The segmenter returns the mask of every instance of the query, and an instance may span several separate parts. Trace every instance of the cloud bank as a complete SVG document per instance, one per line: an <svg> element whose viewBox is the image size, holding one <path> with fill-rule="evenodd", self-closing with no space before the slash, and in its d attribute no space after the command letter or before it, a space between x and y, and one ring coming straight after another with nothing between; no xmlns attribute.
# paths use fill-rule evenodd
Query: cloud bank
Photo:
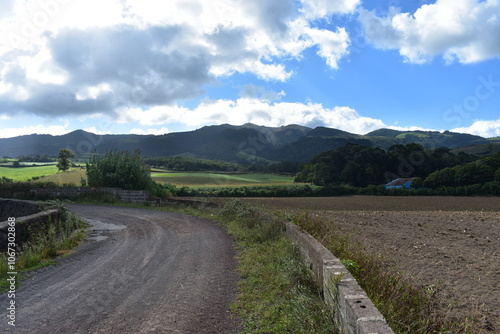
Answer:
<svg viewBox="0 0 500 334"><path fill-rule="evenodd" d="M335 1L336 5L324 7L324 0L303 0L302 4L292 0L258 0L252 1L230 0L172 0L160 2L151 0L91 0L87 1L45 0L8 1L1 6L6 11L0 18L0 28L7 33L0 36L0 112L34 114L40 116L81 115L97 113L112 115L125 106L129 107L152 108L160 106L174 106L178 103L203 94L205 85L215 84L218 78L230 76L235 73L248 74L262 80L275 81L287 81L293 74L293 70L286 67L286 60L295 59L300 60L304 51L313 48L331 69L336 69L341 59L348 53L349 37L344 28L338 27L334 30L318 29L311 24L311 20L337 13L347 13L355 9L358 1L347 0Z"/></svg>
<svg viewBox="0 0 500 334"><path fill-rule="evenodd" d="M416 63L423 63L429 61L436 56L441 55L446 62L472 63L488 59L500 57L500 2L496 0L479 1L475 0L437 0L435 3L421 6L415 13L403 13L397 8L392 8L390 13L386 16L379 16L373 11L361 10L359 19L364 28L365 36L368 42L381 49L397 49L402 56L409 62Z"/></svg>
<svg viewBox="0 0 500 334"><path fill-rule="evenodd" d="M175 106L160 106L144 110L136 108L124 109L120 111L119 122L137 122L146 127L162 124L181 122L192 127L197 127L208 124L220 124L227 123L237 125L241 125L245 123L253 123L261 125L275 127L287 124L300 124L311 127L322 126L330 127L361 134L369 132L387 126L380 120L361 116L354 110L348 107L325 108L322 104L312 103L305 104L301 103L273 102L256 98L243 97L236 100L205 100L198 107L191 109Z"/></svg>

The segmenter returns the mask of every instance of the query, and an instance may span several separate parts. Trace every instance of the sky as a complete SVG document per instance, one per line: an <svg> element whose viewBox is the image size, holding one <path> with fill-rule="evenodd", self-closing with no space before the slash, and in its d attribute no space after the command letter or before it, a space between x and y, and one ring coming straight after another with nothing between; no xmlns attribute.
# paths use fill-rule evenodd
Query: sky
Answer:
<svg viewBox="0 0 500 334"><path fill-rule="evenodd" d="M324 126L360 134L383 128L402 130L447 130L489 137L500 136L500 0L211 0L0 0L0 139L36 133L60 135L79 129L99 134L163 134L196 129L207 125L251 123L276 127L291 124L298 124L311 127Z"/></svg>

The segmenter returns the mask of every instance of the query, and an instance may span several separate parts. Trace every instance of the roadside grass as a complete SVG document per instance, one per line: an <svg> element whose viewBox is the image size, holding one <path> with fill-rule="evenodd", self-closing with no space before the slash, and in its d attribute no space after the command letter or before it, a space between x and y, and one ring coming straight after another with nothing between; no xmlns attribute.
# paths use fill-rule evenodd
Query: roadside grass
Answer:
<svg viewBox="0 0 500 334"><path fill-rule="evenodd" d="M60 211L61 221L57 224L51 224L48 229L43 229L33 234L28 242L25 243L16 253L15 262L16 284L19 284L26 272L46 266L57 264L54 258L61 256L66 256L71 253L73 248L77 246L86 237L85 227L85 223L76 216L63 207L60 202L49 202L45 204L46 208L56 208ZM7 279L10 275L6 273L14 271L9 268L6 252L0 255L0 291L7 291L10 285Z"/></svg>
<svg viewBox="0 0 500 334"><path fill-rule="evenodd" d="M235 237L239 258L239 271L242 279L239 283L239 296L232 306L233 311L243 319L243 333L337 333L333 313L326 305L321 298L321 292L303 263L298 248L291 243L284 235L284 223L273 214L265 212L262 208L250 206L238 201L227 203L219 214L220 220L229 233Z"/></svg>
<svg viewBox="0 0 500 334"><path fill-rule="evenodd" d="M395 333L420 333L424 334L439 333L462 333L475 334L481 332L479 328L471 325L478 320L457 315L451 316L443 313L436 298L440 287L418 287L413 285L407 276L393 267L389 269L387 260L380 256L368 253L362 249L361 245L352 242L350 236L341 233L333 221L325 221L321 216L305 212L287 217L322 243L337 257L342 261L384 316Z"/></svg>

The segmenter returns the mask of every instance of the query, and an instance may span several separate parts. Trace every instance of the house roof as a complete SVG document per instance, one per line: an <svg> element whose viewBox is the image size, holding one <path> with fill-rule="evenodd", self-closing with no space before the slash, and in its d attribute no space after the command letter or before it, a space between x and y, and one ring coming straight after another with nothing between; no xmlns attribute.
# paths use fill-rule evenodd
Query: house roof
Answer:
<svg viewBox="0 0 500 334"><path fill-rule="evenodd" d="M408 183L409 182L410 182L415 178L400 178L396 179L385 185L388 186L402 186Z"/></svg>

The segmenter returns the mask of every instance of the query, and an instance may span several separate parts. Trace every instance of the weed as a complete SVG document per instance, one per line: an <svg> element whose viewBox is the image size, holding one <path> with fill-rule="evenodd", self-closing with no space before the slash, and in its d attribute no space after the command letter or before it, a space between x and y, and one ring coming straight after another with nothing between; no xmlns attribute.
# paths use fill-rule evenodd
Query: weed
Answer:
<svg viewBox="0 0 500 334"><path fill-rule="evenodd" d="M350 271L352 273L359 273L357 272L361 270L361 267L354 261L347 259L341 259L342 264L346 267L346 269Z"/></svg>
<svg viewBox="0 0 500 334"><path fill-rule="evenodd" d="M260 243L266 241L275 239L283 234L285 227L284 222L273 215L265 211L261 208L245 204L239 201L232 201L227 203L219 214L227 220L234 220L243 227L247 229L243 231L248 241Z"/></svg>

